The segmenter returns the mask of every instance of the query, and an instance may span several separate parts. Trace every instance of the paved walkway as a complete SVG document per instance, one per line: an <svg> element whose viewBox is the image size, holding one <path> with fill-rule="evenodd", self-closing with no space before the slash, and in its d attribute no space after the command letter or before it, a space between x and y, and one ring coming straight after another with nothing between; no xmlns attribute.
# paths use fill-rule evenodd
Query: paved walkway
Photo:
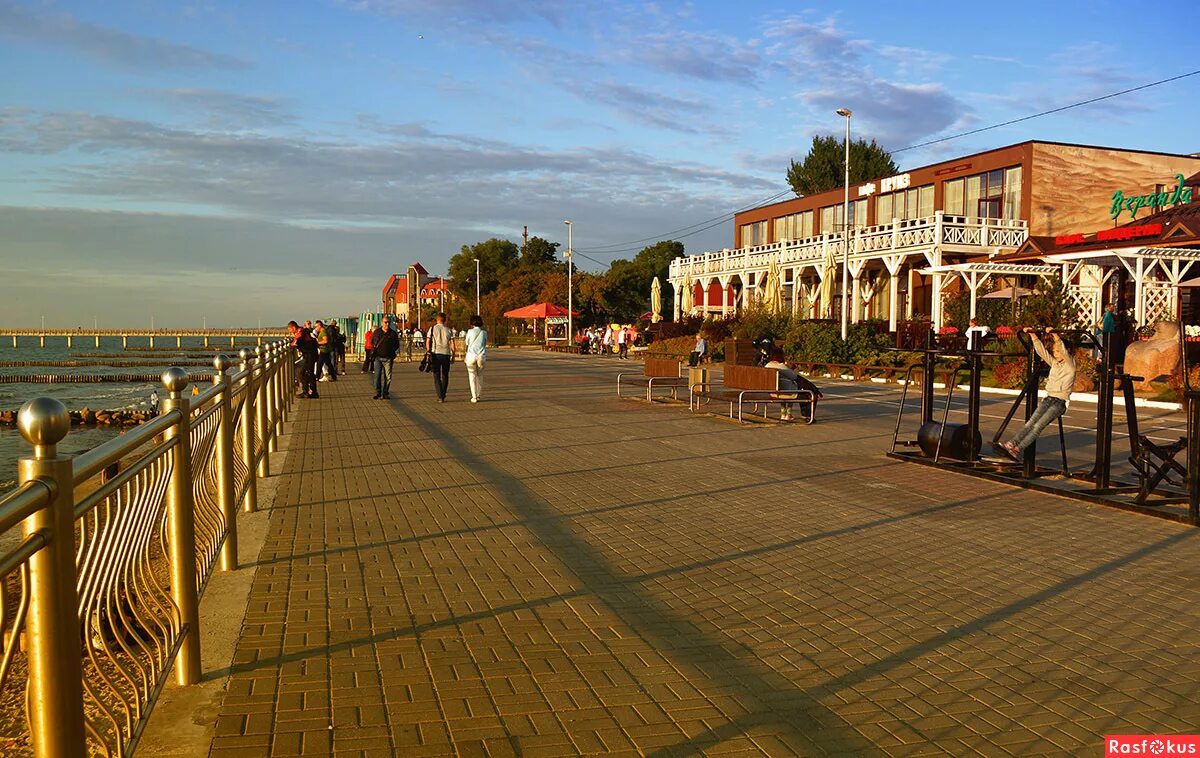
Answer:
<svg viewBox="0 0 1200 758"><path fill-rule="evenodd" d="M882 456L894 417L888 405L857 401L844 385L813 427L742 427L675 407L614 400L613 361L496 351L488 367L486 402L469 404L461 364L453 366L451 402L435 403L429 378L400 363L391 402L375 402L359 373L321 387L322 400L298 404L287 458L213 746L213 756L264 755L884 754L1099 755L1104 733L1190 732L1200 723L1200 530L895 462Z"/></svg>

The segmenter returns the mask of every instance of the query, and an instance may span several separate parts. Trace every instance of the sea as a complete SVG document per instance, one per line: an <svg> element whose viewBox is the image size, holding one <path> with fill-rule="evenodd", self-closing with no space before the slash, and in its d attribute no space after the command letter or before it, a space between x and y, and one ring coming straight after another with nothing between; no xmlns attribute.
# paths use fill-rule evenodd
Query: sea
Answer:
<svg viewBox="0 0 1200 758"><path fill-rule="evenodd" d="M13 375L48 374L79 376L93 374L109 375L134 373L158 375L168 367L179 365L193 374L212 374L211 357L222 352L233 358L237 348L255 345L253 340L238 343L236 349L230 349L228 339L212 338L210 349L203 346L203 338L183 338L181 348L175 349L175 338L156 338L156 350L148 351L148 338L129 338L129 350L124 349L121 337L101 337L98 348L92 335L74 337L72 349L67 347L65 337L47 337L45 348L40 347L36 337L21 337L14 349L10 337L0 338L0 378ZM160 382L57 383L0 383L0 410L15 410L28 400L41 396L57 398L69 409L113 410L147 408L151 392L158 389L160 398L166 397ZM16 485L17 459L31 453L31 448L13 426L0 426L0 494ZM116 436L120 430L116 427L91 427L75 426L59 446L61 453L76 454L88 450ZM7 366L7 362L26 362L78 360L85 362L102 361L106 358L89 357L101 353L109 359L139 362L138 367L90 365L77 367L56 367L43 365ZM204 359L204 365L193 365Z"/></svg>

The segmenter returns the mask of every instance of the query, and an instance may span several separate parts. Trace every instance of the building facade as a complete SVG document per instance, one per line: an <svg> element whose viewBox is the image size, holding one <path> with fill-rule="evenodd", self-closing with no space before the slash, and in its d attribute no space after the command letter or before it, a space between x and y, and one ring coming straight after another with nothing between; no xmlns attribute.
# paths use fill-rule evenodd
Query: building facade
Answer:
<svg viewBox="0 0 1200 758"><path fill-rule="evenodd" d="M900 319L928 318L935 326L940 322L943 292L964 287L974 292L994 278L1071 273L1070 281L1090 285L1095 272L1050 267L1033 257L1011 258L1031 237L1047 238L1111 228L1136 220L1141 204L1114 214L1115 197L1154 197L1180 204L1182 197L1171 188L1200 171L1200 157L1036 141L1031 141L951 159L851 187L848 214L842 188L736 213L733 248L676 259L671 265L675 314L727 315L759 299L772 265L778 270L786 306L799 316L837 318L847 306L851 322L869 318L886 319L893 331ZM849 292L842 292L842 268L849 272Z"/></svg>
<svg viewBox="0 0 1200 758"><path fill-rule="evenodd" d="M410 264L405 273L392 274L384 285L382 292L382 312L396 316L402 326L409 326L417 322L417 303L425 307L442 307L454 298L448 279L431 276L420 262Z"/></svg>

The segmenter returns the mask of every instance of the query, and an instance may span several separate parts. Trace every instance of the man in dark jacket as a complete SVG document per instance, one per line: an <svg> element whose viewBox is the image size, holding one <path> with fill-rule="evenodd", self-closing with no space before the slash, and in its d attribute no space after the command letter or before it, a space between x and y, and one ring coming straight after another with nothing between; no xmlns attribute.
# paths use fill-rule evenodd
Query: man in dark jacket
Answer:
<svg viewBox="0 0 1200 758"><path fill-rule="evenodd" d="M301 397L311 398L315 399L319 397L316 387L316 378L315 371L318 355L318 348L316 340L308 329L301 327L294 321L289 321L288 328L293 337L292 345L300 355L303 361L300 374L301 392Z"/></svg>
<svg viewBox="0 0 1200 758"><path fill-rule="evenodd" d="M375 330L372 336L375 362L375 394L373 399L388 399L393 364L400 346L399 334L392 326L391 316L384 315L381 327Z"/></svg>

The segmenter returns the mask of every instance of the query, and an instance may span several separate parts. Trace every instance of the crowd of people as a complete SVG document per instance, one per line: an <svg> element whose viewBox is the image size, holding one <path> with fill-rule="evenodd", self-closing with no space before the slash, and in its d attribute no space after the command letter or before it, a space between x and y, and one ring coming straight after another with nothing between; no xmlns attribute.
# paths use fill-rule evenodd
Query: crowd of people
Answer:
<svg viewBox="0 0 1200 758"><path fill-rule="evenodd" d="M432 374L438 402L446 402L449 386L450 367L454 360L454 339L460 335L447 325L446 313L438 313L435 324L426 331L402 332L396 328L394 317L385 314L382 318L380 326L366 331L364 335L365 358L360 372L373 374L374 400L389 399L394 364L404 344L411 350L413 343L425 348L425 353L421 363L422 369ZM298 381L298 394L305 398L319 398L316 384L320 381L336 381L339 373L345 374L345 338L334 321L327 325L319 320L299 325L295 320L288 323L293 346L302 360ZM477 403L482 399L483 373L486 362L487 336L481 316L475 315L470 318L471 327L464 333L465 347L463 359L468 375L471 403Z"/></svg>
<svg viewBox="0 0 1200 758"><path fill-rule="evenodd" d="M582 354L596 354L609 355L616 352L618 359L628 360L630 348L643 343L644 336L637 330L636 325L615 325L609 325L602 329L590 327L578 331L574 338L577 349Z"/></svg>

